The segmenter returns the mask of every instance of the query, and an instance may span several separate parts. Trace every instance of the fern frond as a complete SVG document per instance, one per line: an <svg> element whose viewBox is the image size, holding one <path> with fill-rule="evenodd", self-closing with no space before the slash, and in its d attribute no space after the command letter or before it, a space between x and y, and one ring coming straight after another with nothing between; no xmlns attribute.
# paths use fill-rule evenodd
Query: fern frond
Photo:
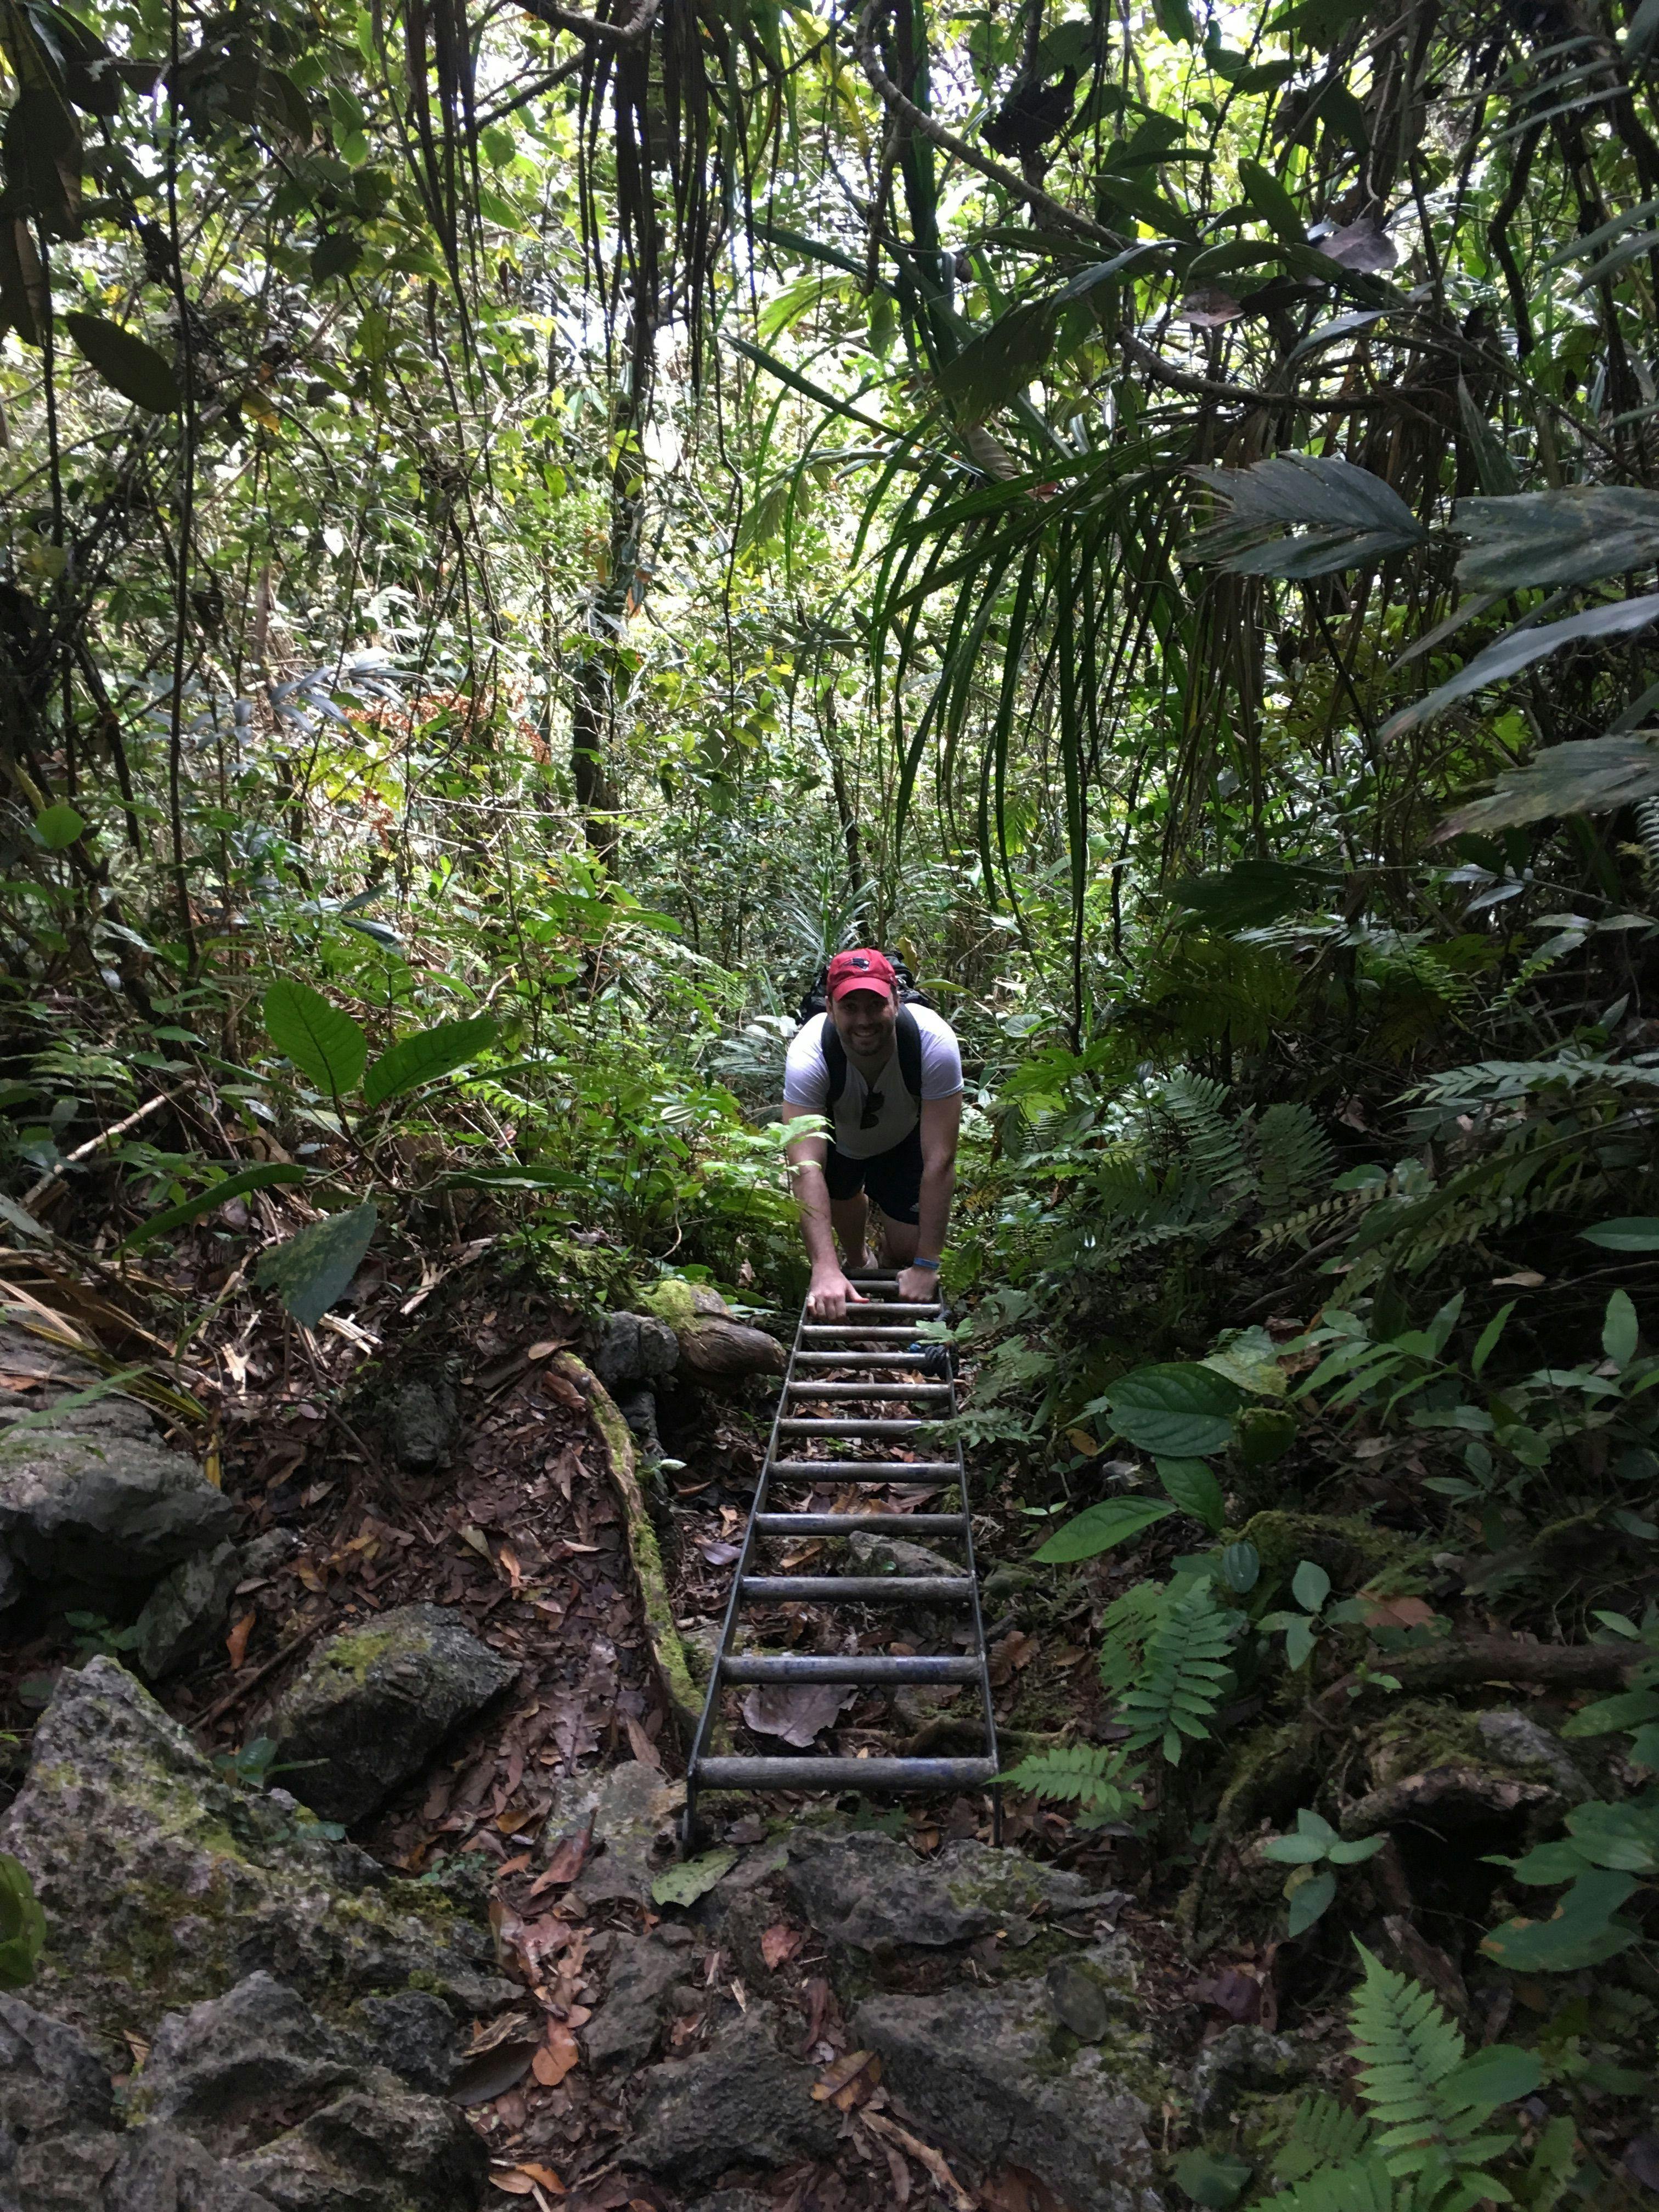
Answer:
<svg viewBox="0 0 1659 2212"><path fill-rule="evenodd" d="M1207 1723L1220 1705L1234 1678L1226 1659L1237 1617L1221 1611L1206 1579L1170 1605L1148 1641L1141 1675L1120 1707L1120 1719L1134 1731L1123 1746L1129 1753L1161 1741L1164 1758L1172 1765L1180 1762L1182 1737L1202 1739L1210 1734Z"/></svg>
<svg viewBox="0 0 1659 2212"><path fill-rule="evenodd" d="M1274 1221L1288 1214L1299 1200L1327 1185L1334 1171L1336 1153L1329 1138L1306 1103L1300 1100L1271 1105L1261 1115L1254 1133L1259 1164L1260 1197L1264 1221Z"/></svg>
<svg viewBox="0 0 1659 2212"><path fill-rule="evenodd" d="M1414 2212L1415 2192L1412 2181L1394 2177L1382 2159L1374 2154L1315 2172L1308 2179L1268 2199L1275 2212Z"/></svg>
<svg viewBox="0 0 1659 2212"><path fill-rule="evenodd" d="M1099 1675L1103 1687L1110 1696L1120 1698L1131 1688L1142 1667L1146 1645L1163 1617L1169 1593L1167 1586L1149 1581L1134 1584L1106 1608L1100 1624Z"/></svg>
<svg viewBox="0 0 1659 2212"><path fill-rule="evenodd" d="M1363 2157L1368 2150L1372 2130L1364 2117L1326 2094L1303 2100L1296 2113L1290 2135L1272 2161L1272 2173L1280 2183L1291 2184L1326 2167L1343 2166Z"/></svg>
<svg viewBox="0 0 1659 2212"><path fill-rule="evenodd" d="M1074 1744L1058 1747L1026 1759L1000 1778L1005 1785L1053 1802L1078 1803L1082 1809L1079 1827L1098 1826L1139 1809L1140 1799L1127 1784L1125 1753L1121 1747Z"/></svg>
<svg viewBox="0 0 1659 2212"><path fill-rule="evenodd" d="M1226 1114L1227 1085L1184 1070L1172 1077L1161 1087L1159 1104L1180 1133L1188 1156L1200 1176L1224 1201L1242 1199L1252 1191L1255 1179L1246 1155L1241 1121Z"/></svg>

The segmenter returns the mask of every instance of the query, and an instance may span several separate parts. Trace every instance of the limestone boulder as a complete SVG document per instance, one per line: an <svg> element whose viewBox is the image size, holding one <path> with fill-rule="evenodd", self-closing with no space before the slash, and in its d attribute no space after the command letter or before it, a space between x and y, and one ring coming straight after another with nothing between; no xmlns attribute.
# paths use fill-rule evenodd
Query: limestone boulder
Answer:
<svg viewBox="0 0 1659 2212"><path fill-rule="evenodd" d="M783 1346L765 1332L738 1321L717 1293L681 1278L668 1276L652 1287L639 1301L641 1310L673 1330L684 1370L699 1381L735 1380L751 1375L783 1374L787 1364Z"/></svg>
<svg viewBox="0 0 1659 2212"><path fill-rule="evenodd" d="M212 1645L222 1630L236 1584L244 1578L243 1554L237 1547L226 1541L181 1562L163 1577L150 1593L138 1617L134 1656L142 1672L151 1680L160 1680Z"/></svg>
<svg viewBox="0 0 1659 2212"><path fill-rule="evenodd" d="M994 1931L1016 1949L1031 1940L1042 1919L1097 1910L1100 1903L1079 1875L971 1840L950 1844L931 1859L919 1859L905 1843L872 1830L841 1834L807 1831L791 1838L787 1876L789 1890L806 1920L833 1943L885 1957L906 1947L935 1948L967 1942Z"/></svg>
<svg viewBox="0 0 1659 2212"><path fill-rule="evenodd" d="M292 1769L289 1784L305 1804L329 1820L351 1825L374 1811L397 1786L420 1771L444 1739L511 1687L519 1667L474 1638L458 1613L432 1605L414 1605L384 1613L363 1627L329 1638L276 1707L268 1723L278 1764Z"/></svg>
<svg viewBox="0 0 1659 2212"><path fill-rule="evenodd" d="M660 1771L635 1760L611 1769L569 1778L556 1785L543 1837L544 1853L550 1856L565 1837L586 1830L591 1838L589 1858L569 1893L585 1907L617 1899L648 1904L653 1881L674 1861L677 1821L684 1804L684 1784L666 1781Z"/></svg>
<svg viewBox="0 0 1659 2212"><path fill-rule="evenodd" d="M628 2163L672 2176L676 2186L706 2185L732 2166L777 2166L832 2155L839 2132L840 2117L830 2105L811 2099L817 2070L781 2051L767 2008L754 2003L747 2013L732 2019L706 2049L688 2058L665 2061L648 2071L626 2154Z"/></svg>
<svg viewBox="0 0 1659 2212"><path fill-rule="evenodd" d="M0 1431L0 1547L16 1574L56 1594L106 1607L127 1603L183 1561L228 1540L237 1519L232 1503L210 1484L193 1461L144 1438L116 1433L18 1429Z"/></svg>
<svg viewBox="0 0 1659 2212"><path fill-rule="evenodd" d="M925 2136L982 2174L1012 2164L1034 2174L1074 2212L1162 2212L1146 2128L1164 2094L1164 2082L1136 2030L1133 1960L1127 1948L1113 1938L1078 1955L1074 1970L1094 1982L1105 2017L1097 2039L1081 2043L1062 2018L1048 1978L1026 1977L989 1990L965 1985L931 1996L878 1995L860 2004L851 2024L854 2044L877 2051L883 2062L883 2081ZM1080 1999L1073 1988L1060 2002L1074 2014Z"/></svg>
<svg viewBox="0 0 1659 2212"><path fill-rule="evenodd" d="M318 1823L283 1790L259 1792L223 1777L133 1677L112 1660L100 1657L62 1675L35 1731L29 1775L0 1826L0 1848L15 1854L30 1875L47 1921L48 1938L30 2000L88 2035L104 2058L127 2064L124 2031L152 2037L161 2013L218 1996L262 1969L294 1990L331 2023L345 2023L363 1999L420 1990L441 1999L457 2021L499 2010L515 1992L495 1972L488 1929L428 1887L390 1878L364 1852L319 1832Z"/></svg>

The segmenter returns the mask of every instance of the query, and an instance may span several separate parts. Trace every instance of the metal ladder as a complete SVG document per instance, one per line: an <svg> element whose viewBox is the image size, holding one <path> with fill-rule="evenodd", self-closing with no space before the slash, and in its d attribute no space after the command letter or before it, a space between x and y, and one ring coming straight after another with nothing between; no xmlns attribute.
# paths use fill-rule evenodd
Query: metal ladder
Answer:
<svg viewBox="0 0 1659 2212"><path fill-rule="evenodd" d="M733 1579L719 1646L688 1765L684 1849L697 1848L697 1797L703 1790L913 1791L992 1786L994 1834L1000 1840L1001 1810L992 1693L975 1564L967 1480L959 1443L950 1457L915 1462L866 1456L820 1459L783 1455L813 1441L910 1442L930 1425L925 1411L889 1418L841 1417L836 1408L866 1401L943 1401L933 1419L955 1410L954 1350L916 1342L916 1324L942 1319L943 1306L881 1298L880 1291L896 1288L896 1272L871 1268L848 1279L874 1293L838 1324L809 1322L803 1306ZM972 1758L710 1755L721 1695L726 1686L777 1683L892 1686L973 1682L980 1687L985 1753ZM972 1650L962 1656L738 1654L732 1646L741 1613L749 1607L793 1600L837 1607L883 1607L907 1603L962 1608L972 1621ZM954 1538L963 1547L965 1565L960 1576L784 1575L757 1571L759 1546L805 1537L847 1537L864 1530L896 1538ZM820 1513L772 1510L774 1486L826 1481L928 1487L954 1482L958 1503L954 1513ZM817 1373L866 1370L869 1381L814 1380ZM828 1406L828 1415L796 1413L797 1405ZM898 1379L903 1370L923 1372L921 1382Z"/></svg>

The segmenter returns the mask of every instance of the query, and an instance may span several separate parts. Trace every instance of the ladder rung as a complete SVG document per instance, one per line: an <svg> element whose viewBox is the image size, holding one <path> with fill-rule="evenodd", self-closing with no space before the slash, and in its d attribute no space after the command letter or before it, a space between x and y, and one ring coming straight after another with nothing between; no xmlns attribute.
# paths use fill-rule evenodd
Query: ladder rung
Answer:
<svg viewBox="0 0 1659 2212"><path fill-rule="evenodd" d="M697 1761L693 1778L698 1788L746 1788L811 1790L842 1788L907 1790L967 1788L994 1782L999 1771L995 1759L854 1758L807 1757L720 1757Z"/></svg>
<svg viewBox="0 0 1659 2212"><path fill-rule="evenodd" d="M775 1477L817 1480L904 1484L921 1483L931 1486L942 1480L960 1480L961 1469L957 1462L884 1461L860 1458L842 1460L783 1460L772 1462L765 1472Z"/></svg>
<svg viewBox="0 0 1659 2212"><path fill-rule="evenodd" d="M781 1435L858 1437L862 1437L904 1436L936 1425L935 1422L921 1418L876 1419L837 1420L830 1418L793 1417L780 1420L777 1430Z"/></svg>
<svg viewBox="0 0 1659 2212"><path fill-rule="evenodd" d="M833 1382L811 1381L791 1382L786 1386L789 1397L836 1401L876 1400L913 1400L918 1398L948 1398L953 1396L953 1387L950 1382L924 1382L913 1383L875 1382Z"/></svg>
<svg viewBox="0 0 1659 2212"><path fill-rule="evenodd" d="M872 1325L862 1327L837 1324L802 1324L802 1338L818 1340L872 1339L886 1340L903 1340L916 1345L914 1328Z"/></svg>
<svg viewBox="0 0 1659 2212"><path fill-rule="evenodd" d="M783 1512L756 1514L753 1523L757 1534L782 1537L802 1535L840 1537L859 1533L878 1534L901 1540L911 1534L964 1535L964 1522L962 1514L839 1513L824 1515Z"/></svg>
<svg viewBox="0 0 1659 2212"><path fill-rule="evenodd" d="M943 1310L939 1304L895 1300L888 1301L871 1299L858 1302L857 1310L866 1315L909 1315L918 1321L939 1319Z"/></svg>
<svg viewBox="0 0 1659 2212"><path fill-rule="evenodd" d="M794 1355L794 1365L830 1368L848 1366L901 1367L921 1367L925 1359L943 1347L931 1346L913 1355L897 1351L871 1350L840 1352L799 1350Z"/></svg>
<svg viewBox="0 0 1659 2212"><path fill-rule="evenodd" d="M975 1586L970 1577L905 1577L890 1575L872 1577L743 1577L739 1588L745 1599L772 1601L809 1600L830 1602L896 1603L909 1601L967 1601Z"/></svg>
<svg viewBox="0 0 1659 2212"><path fill-rule="evenodd" d="M792 1656L730 1657L721 1662L722 1678L732 1683L823 1681L854 1684L943 1682L968 1682L979 1679L980 1663L976 1659L950 1656Z"/></svg>

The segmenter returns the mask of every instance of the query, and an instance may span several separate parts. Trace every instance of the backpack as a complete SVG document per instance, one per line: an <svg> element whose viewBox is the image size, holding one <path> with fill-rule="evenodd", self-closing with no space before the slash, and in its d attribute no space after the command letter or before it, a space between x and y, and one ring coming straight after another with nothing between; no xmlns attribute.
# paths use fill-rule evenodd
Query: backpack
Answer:
<svg viewBox="0 0 1659 2212"><path fill-rule="evenodd" d="M893 968L900 1000L896 1025L896 1044L901 1078L908 1094L920 1106L921 1097L921 1045L920 1028L909 1009L912 1005L932 1006L932 1001L915 985L906 962L889 952L886 956ZM830 1116L846 1089L848 1065L845 1048L828 1013L827 964L820 969L797 1012L801 1024L816 1017L823 1017L822 1046L829 1079L826 1108Z"/></svg>

